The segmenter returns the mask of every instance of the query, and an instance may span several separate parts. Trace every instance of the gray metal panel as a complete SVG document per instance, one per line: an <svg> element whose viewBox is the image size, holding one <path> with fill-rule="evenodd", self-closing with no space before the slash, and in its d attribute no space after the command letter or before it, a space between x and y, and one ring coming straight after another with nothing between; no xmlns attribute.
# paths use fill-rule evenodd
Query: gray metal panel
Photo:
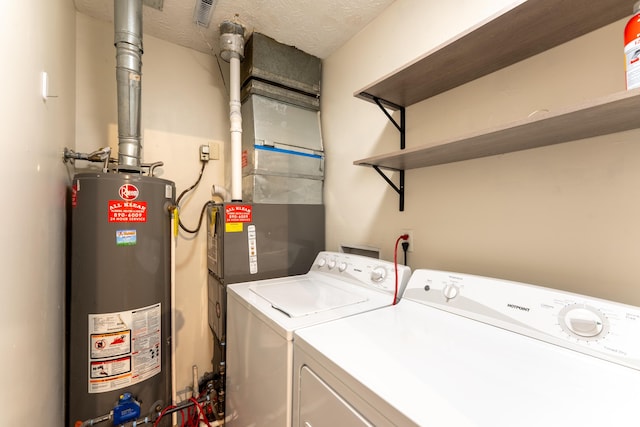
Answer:
<svg viewBox="0 0 640 427"><path fill-rule="evenodd" d="M319 179L311 179L303 177L292 177L273 175L255 174L243 176L242 183L242 187L243 200L254 203L285 203L298 204L321 205L323 202L323 180Z"/></svg>
<svg viewBox="0 0 640 427"><path fill-rule="evenodd" d="M251 95L242 104L241 111L243 118L243 145L252 145L257 141L264 145L282 144L291 146L293 150L297 147L319 151L323 151L319 112L300 107L289 103L279 101L259 95Z"/></svg>
<svg viewBox="0 0 640 427"><path fill-rule="evenodd" d="M245 45L245 58L241 65L241 82L245 82L251 77L256 77L309 93L319 95L321 78L321 60L292 46L285 45L265 35L254 32Z"/></svg>
<svg viewBox="0 0 640 427"><path fill-rule="evenodd" d="M210 243L210 247L208 251L209 263L211 265L210 270L213 275L221 281L224 277L224 267L225 251L231 253L240 252L239 248L231 247L231 243L225 246L224 219L224 204L221 205L209 206L207 210L210 228L208 230L208 234Z"/></svg>
<svg viewBox="0 0 640 427"><path fill-rule="evenodd" d="M309 95L268 83L263 81L251 78L243 84L241 91L241 99L243 103L249 96L254 94L263 96L280 101L285 102L315 111L320 111L320 99L319 95Z"/></svg>
<svg viewBox="0 0 640 427"><path fill-rule="evenodd" d="M75 193L72 197L71 256L71 279L69 300L69 361L68 384L69 421L72 425L77 420L86 420L109 412L123 391L129 391L142 402L142 413L148 413L153 403L159 400L168 405L171 399L170 304L170 247L171 242L170 217L167 207L173 203L175 185L169 181L133 174L115 174L87 173L74 176ZM88 393L89 350L90 342L88 325L89 315L114 313L138 309L161 303L161 338L160 342L161 372L140 383L121 389L100 393ZM121 201L119 190L123 184L134 184L138 190L137 202L146 202L146 222L109 222L109 201ZM118 230L134 230L136 235L135 244L119 245L116 235Z"/></svg>
<svg viewBox="0 0 640 427"><path fill-rule="evenodd" d="M208 315L209 325L217 339L223 339L225 334L226 326L226 290L224 285L210 273L208 275Z"/></svg>
<svg viewBox="0 0 640 427"><path fill-rule="evenodd" d="M316 180L324 180L324 153L312 150L294 149L285 145L266 146L261 144L249 145L243 149L243 157L246 158L246 163L242 169L242 176L257 174L274 175L286 177L315 179Z"/></svg>
<svg viewBox="0 0 640 427"><path fill-rule="evenodd" d="M264 204L228 203L216 205L208 210L209 215L217 209L218 226L215 231L211 230L218 245L218 262L221 266L215 274L226 284L307 273L319 251L324 250L325 236L325 214L323 205L300 204ZM242 231L236 231L236 227L225 224L224 207L237 205L250 206L252 211L252 222L243 223ZM257 274L251 274L249 270L249 247L247 229L248 225L254 225L256 229L258 270Z"/></svg>

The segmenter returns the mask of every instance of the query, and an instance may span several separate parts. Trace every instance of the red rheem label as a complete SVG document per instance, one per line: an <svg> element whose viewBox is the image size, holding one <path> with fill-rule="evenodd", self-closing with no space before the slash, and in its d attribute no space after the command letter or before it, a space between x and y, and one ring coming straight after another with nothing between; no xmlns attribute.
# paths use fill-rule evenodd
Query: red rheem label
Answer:
<svg viewBox="0 0 640 427"><path fill-rule="evenodd" d="M132 201L136 199L139 195L139 191L137 187L135 185L131 184L124 184L120 186L119 191L119 196L124 200L128 201Z"/></svg>

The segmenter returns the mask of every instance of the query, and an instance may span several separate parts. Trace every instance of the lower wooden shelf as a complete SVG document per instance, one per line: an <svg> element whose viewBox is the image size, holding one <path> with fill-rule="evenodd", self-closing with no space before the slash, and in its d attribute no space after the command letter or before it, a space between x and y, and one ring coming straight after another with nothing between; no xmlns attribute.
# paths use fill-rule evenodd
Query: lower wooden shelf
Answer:
<svg viewBox="0 0 640 427"><path fill-rule="evenodd" d="M422 146L401 150L354 161L354 165L369 166L392 170L407 170L502 154L550 145L640 128L640 88L617 93L582 104L552 112L538 114L535 117L510 123L505 126L489 129L460 137L427 144Z"/></svg>

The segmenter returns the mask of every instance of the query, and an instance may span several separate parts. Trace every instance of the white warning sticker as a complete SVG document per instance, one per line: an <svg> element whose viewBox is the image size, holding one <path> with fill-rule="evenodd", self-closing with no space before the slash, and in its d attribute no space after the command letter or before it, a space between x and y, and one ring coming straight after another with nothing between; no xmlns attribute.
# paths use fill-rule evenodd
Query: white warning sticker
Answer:
<svg viewBox="0 0 640 427"><path fill-rule="evenodd" d="M88 393L101 393L127 387L145 380L161 372L161 303L130 311L99 314L89 314L88 318L89 328Z"/></svg>
<svg viewBox="0 0 640 427"><path fill-rule="evenodd" d="M247 232L249 255L249 260L250 274L258 274L257 247L257 239L256 226L252 224L247 227Z"/></svg>

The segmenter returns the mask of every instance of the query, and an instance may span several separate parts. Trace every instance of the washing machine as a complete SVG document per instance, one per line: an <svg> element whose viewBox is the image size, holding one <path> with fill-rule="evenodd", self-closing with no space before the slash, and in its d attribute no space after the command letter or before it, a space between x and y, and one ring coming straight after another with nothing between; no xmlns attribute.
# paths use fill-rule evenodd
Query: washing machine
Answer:
<svg viewBox="0 0 640 427"><path fill-rule="evenodd" d="M640 414L637 409L640 389L640 308L537 286L457 273L428 270L415 270L399 304L379 310L296 331L294 338L294 373L293 426L308 427L359 426L446 426L503 427L575 426L588 427L640 425Z"/></svg>
<svg viewBox="0 0 640 427"><path fill-rule="evenodd" d="M351 254L331 252L320 252L308 272L303 275L234 284L228 286L227 311L227 348L226 411L227 425L233 427L266 426L283 427L291 425L293 390L293 349L294 331L317 324L324 323L393 305L402 293L410 276L410 268L387 261Z"/></svg>

